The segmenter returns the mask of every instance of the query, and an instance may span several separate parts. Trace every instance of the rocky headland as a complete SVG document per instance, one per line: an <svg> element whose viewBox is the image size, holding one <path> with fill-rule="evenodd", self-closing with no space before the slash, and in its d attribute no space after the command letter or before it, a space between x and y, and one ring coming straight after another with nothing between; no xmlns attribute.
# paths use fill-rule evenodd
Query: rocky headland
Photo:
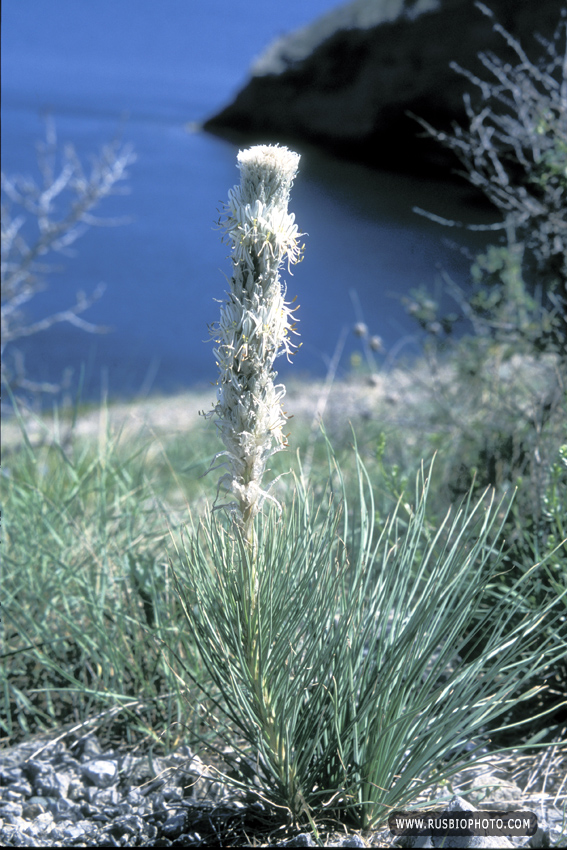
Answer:
<svg viewBox="0 0 567 850"><path fill-rule="evenodd" d="M204 123L205 130L248 143L280 141L297 145L307 141L343 158L364 163L372 167L412 173L445 173L456 164L453 155L433 139L424 139L422 129L409 113L420 116L442 131L448 129L452 122L467 123L462 94L474 88L468 80L449 66L452 61L486 79L487 75L477 56L480 51L518 62L517 56L494 27L495 20L519 41L532 58L542 56L543 49L536 36L551 38L566 7L564 0L489 0L488 5L494 14L494 21L481 11L473 0L354 0L327 13L308 26L284 36L271 44L252 66L250 80L231 103Z"/></svg>

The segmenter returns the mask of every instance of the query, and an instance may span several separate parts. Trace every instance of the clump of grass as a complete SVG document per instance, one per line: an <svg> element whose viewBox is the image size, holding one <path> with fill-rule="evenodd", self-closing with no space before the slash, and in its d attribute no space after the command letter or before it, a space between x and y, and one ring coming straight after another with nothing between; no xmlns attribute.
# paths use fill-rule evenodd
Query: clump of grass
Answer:
<svg viewBox="0 0 567 850"><path fill-rule="evenodd" d="M520 602L533 588L537 566L488 606L490 586L501 567L493 546L503 521L494 502L466 503L431 535L425 524L429 480L419 477L411 521L400 526L396 511L383 527L375 528L371 485L360 462L358 504L350 505L341 489L340 469L317 509L298 481L293 505L287 505L282 520L272 511L259 522L255 564L256 590L250 583L250 552L239 531L216 516L204 520L187 538L182 563L176 570L190 633L219 692L230 724L248 746L231 746L230 773L235 784L287 811L291 823L333 815L362 827L377 826L394 807L405 806L437 782L459 771L469 756L464 744L482 741L498 728L497 718L538 690L521 685L562 655L564 648L552 635L542 636L537 625L556 606L553 600L519 617Z"/></svg>
<svg viewBox="0 0 567 850"><path fill-rule="evenodd" d="M145 445L140 441L128 451L108 427L103 406L97 442L76 440L66 429L59 429L57 419L41 445L32 445L21 417L22 444L10 454L3 470L4 534L2 593L2 709L0 720L2 734L8 741L62 724L81 724L96 715L127 718L128 735L142 732L157 740L164 734L180 735L176 724L185 722L185 711L176 678L163 655L158 639L175 630L181 614L168 574L164 540L169 532L144 461Z"/></svg>

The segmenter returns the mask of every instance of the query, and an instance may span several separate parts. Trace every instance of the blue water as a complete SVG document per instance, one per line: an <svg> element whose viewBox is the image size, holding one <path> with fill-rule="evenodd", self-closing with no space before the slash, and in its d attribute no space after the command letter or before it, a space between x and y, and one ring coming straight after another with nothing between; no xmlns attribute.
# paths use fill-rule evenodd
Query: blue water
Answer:
<svg viewBox="0 0 567 850"><path fill-rule="evenodd" d="M189 128L224 106L245 82L251 62L274 37L306 23L338 4L325 0L248 0L238 3L225 0L4 0L2 7L2 170L39 178L34 144L44 136L44 115L53 117L61 143L72 141L83 160L117 136L134 146L137 159L129 170L129 194L109 198L97 211L101 216L129 216L128 225L90 229L75 245L73 255L48 259L56 268L46 278L48 287L29 303L29 317L36 319L71 305L78 289L90 294L102 281L106 294L84 315L90 322L113 327L111 333L93 336L64 323L20 342L29 378L58 381L66 366L85 367L85 396L96 398L104 382L114 395L129 395L148 390L171 391L216 379L211 343L207 343L207 324L216 320L229 266L227 251L214 227L219 207L238 178L235 145ZM468 208L466 193L450 185L373 172L299 145L302 161L290 204L300 228L307 232L305 260L287 280L289 298L297 295L302 346L291 367L281 358L281 374L323 374L344 326L356 321L350 290L356 291L369 330L383 338L387 351L417 349L416 330L400 304L400 296L419 285L434 286L439 263L458 280L464 281L469 262L443 243L447 232L410 212L414 203L449 217L477 221L479 212ZM344 369L357 341L351 334L343 359ZM465 243L473 247L481 242L469 234Z"/></svg>

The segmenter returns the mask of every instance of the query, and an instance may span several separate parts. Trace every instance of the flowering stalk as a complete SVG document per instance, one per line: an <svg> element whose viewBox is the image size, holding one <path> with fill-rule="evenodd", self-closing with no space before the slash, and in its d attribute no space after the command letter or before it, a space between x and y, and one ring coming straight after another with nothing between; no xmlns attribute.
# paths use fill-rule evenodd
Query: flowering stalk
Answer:
<svg viewBox="0 0 567 850"><path fill-rule="evenodd" d="M290 339L290 333L295 331L279 272L286 258L289 266L300 259L299 234L292 215L287 210L291 186L297 171L299 155L283 146L254 146L237 154L241 180L229 193L226 218L222 226L231 245L232 273L227 299L222 305L219 323L211 328L211 335L217 344L215 351L219 371L217 403L214 410L226 450L218 455L226 455L228 471L218 482L237 498L233 504L245 539L253 549L255 517L268 493L261 485L267 459L287 445L283 429L287 418L281 406L286 387L275 382L274 360L282 353L290 355L295 347Z"/></svg>

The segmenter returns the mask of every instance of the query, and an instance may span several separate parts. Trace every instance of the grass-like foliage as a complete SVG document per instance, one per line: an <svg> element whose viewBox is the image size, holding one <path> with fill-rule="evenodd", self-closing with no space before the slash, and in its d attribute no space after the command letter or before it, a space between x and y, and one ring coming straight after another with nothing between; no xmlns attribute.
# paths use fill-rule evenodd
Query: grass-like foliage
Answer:
<svg viewBox="0 0 567 850"><path fill-rule="evenodd" d="M261 485L268 458L283 447L281 436L286 417L281 408L284 387L275 384L274 360L288 351L289 318L279 271L298 258L297 228L286 207L300 157L279 146L259 146L238 154L241 183L230 192L224 228L232 245L232 278L214 334L218 339L218 422L228 470L220 481L237 499L189 528L173 572L190 633L212 686L194 680L229 725L218 730L217 752L227 761L226 778L281 810L293 824L334 816L366 828L384 821L393 808L404 806L463 767L470 743L478 746L511 708L541 690L532 679L566 651L551 627L543 635L539 626L559 604L555 594L528 610L522 605L539 567L528 570L495 597L492 591L503 562L496 546L507 512L485 494L475 504L470 496L432 529L427 517L428 479L422 469L417 480L415 501L402 498L393 513L377 527L373 486L355 448L355 498L351 496L329 443L329 478L314 496L301 469L284 506Z"/></svg>
<svg viewBox="0 0 567 850"><path fill-rule="evenodd" d="M10 740L59 725L104 724L104 718L121 720L125 739L143 734L156 741L162 735L178 735L183 703L176 680L157 641L180 621L180 611L168 577L165 550L166 527L149 480L143 440L128 449L108 424L103 406L98 440L82 440L66 425L46 427L39 444L31 442L26 426L21 419L22 439L18 450L5 454L2 487L4 513L3 558L1 590L2 616L0 682L0 730L3 738Z"/></svg>
<svg viewBox="0 0 567 850"><path fill-rule="evenodd" d="M517 616L538 567L521 577L509 591L487 605L488 589L500 566L494 544L504 518L501 508L485 498L474 505L467 501L431 535L425 523L429 478L419 475L412 519L399 525L396 511L381 528L375 528L372 486L359 460L357 503L348 503L338 466L330 477L327 497L314 500L297 482L294 499L280 517L274 509L265 513L258 524L256 552L251 551L236 521L212 513L187 535L182 563L175 570L188 626L215 688L208 695L231 721L227 774L236 784L286 810L292 823L335 816L366 827L382 822L393 808L406 806L419 794L458 771L469 756L466 745L487 739L509 707L529 695L523 684L565 651L550 634L542 638L538 625L556 603Z"/></svg>

